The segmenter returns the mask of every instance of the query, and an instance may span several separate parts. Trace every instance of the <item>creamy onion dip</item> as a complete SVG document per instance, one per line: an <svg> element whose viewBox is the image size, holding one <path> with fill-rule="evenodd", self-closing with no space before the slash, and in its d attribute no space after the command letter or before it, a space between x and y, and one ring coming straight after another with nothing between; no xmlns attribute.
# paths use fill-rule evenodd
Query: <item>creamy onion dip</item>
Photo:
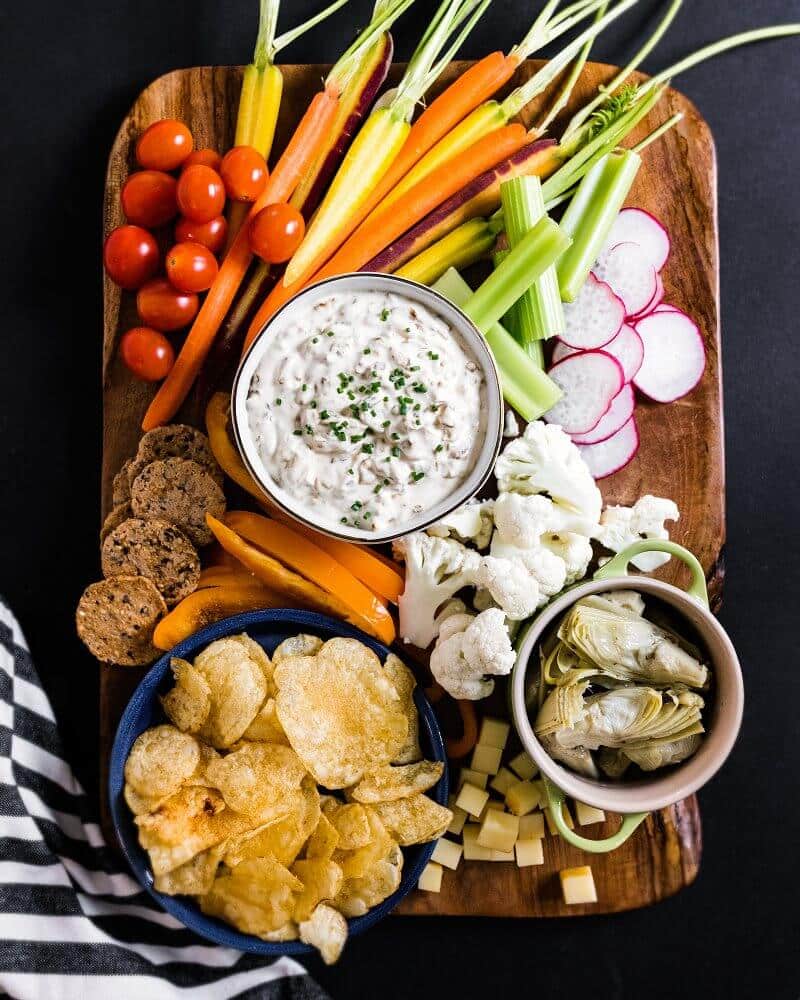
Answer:
<svg viewBox="0 0 800 1000"><path fill-rule="evenodd" d="M486 384L480 365L457 331L425 306L393 293L370 291L339 291L297 309L283 326L278 327L252 375L246 405L248 427L259 456L271 479L294 498L300 514L312 522L383 532L406 523L445 500L466 480L478 458L486 431Z"/></svg>

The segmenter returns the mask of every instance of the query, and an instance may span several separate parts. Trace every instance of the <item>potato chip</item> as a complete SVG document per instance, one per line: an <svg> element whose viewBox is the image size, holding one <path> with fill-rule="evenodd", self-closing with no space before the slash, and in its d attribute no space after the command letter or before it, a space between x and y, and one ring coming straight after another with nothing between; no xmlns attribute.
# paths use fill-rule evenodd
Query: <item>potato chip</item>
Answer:
<svg viewBox="0 0 800 1000"><path fill-rule="evenodd" d="M370 830L370 839L366 844L356 849L350 850L336 849L331 857L341 868L345 878L358 878L366 874L377 862L386 857L395 844L377 814L370 807L366 807L367 816Z"/></svg>
<svg viewBox="0 0 800 1000"><path fill-rule="evenodd" d="M288 739L278 718L275 698L269 697L264 703L258 713L243 734L244 739L250 741L260 741L283 744L288 746Z"/></svg>
<svg viewBox="0 0 800 1000"><path fill-rule="evenodd" d="M213 642L195 658L194 666L203 676L211 689L211 707L209 715L198 734L202 739L218 748L228 748L241 737L255 717L268 694L268 687L261 663L252 654L251 650L234 636Z"/></svg>
<svg viewBox="0 0 800 1000"><path fill-rule="evenodd" d="M309 838L305 848L305 858L310 859L330 859L339 843L339 834L334 826L323 812L320 816L315 829Z"/></svg>
<svg viewBox="0 0 800 1000"><path fill-rule="evenodd" d="M276 667L287 658L294 656L315 656L322 647L323 643L319 637L307 634L299 634L282 641L274 651L272 657L272 663Z"/></svg>
<svg viewBox="0 0 800 1000"><path fill-rule="evenodd" d="M208 717L211 706L211 690L203 675L193 667L191 663L179 658L171 658L171 667L176 685L164 696L160 700L165 713L174 725L183 732L197 733Z"/></svg>
<svg viewBox="0 0 800 1000"><path fill-rule="evenodd" d="M299 936L299 930L297 924L292 921L290 921L273 931L266 932L260 936L265 940L271 942L283 942L297 940Z"/></svg>
<svg viewBox="0 0 800 1000"><path fill-rule="evenodd" d="M408 723L397 692L374 653L358 641L344 638L335 638L325 643L317 655L292 657L277 666L275 672L278 716L292 746L319 783L328 788L345 788L359 781L364 772L394 760L404 744L408 733Z"/></svg>
<svg viewBox="0 0 800 1000"><path fill-rule="evenodd" d="M387 656L384 666L384 671L388 675L399 695L402 708L408 723L408 732L405 741L394 759L393 763L401 764L412 763L420 760L422 756L419 740L419 723L418 712L414 699L414 690L416 686L416 679L412 671L395 654L391 653Z"/></svg>
<svg viewBox="0 0 800 1000"><path fill-rule="evenodd" d="M275 692L273 679L274 671L273 664L269 656L261 645L245 633L242 633L235 636L230 637L231 640L240 644L244 647L250 657L258 664L267 683L269 696L273 696Z"/></svg>
<svg viewBox="0 0 800 1000"><path fill-rule="evenodd" d="M147 798L168 797L176 792L182 784L197 768L200 758L200 749L196 739L170 725L161 725L147 730L137 737L127 759L124 770L126 782L130 784L134 791Z"/></svg>
<svg viewBox="0 0 800 1000"><path fill-rule="evenodd" d="M214 761L221 759L221 755L213 748L205 744L200 744L200 759L197 767L194 773L186 780L185 784L204 787L214 787L213 783L209 778L207 772L208 766Z"/></svg>
<svg viewBox="0 0 800 1000"><path fill-rule="evenodd" d="M324 962L329 965L334 964L340 957L347 939L348 931L346 920L338 911L324 904L319 904L308 920L299 924L300 939L305 943L317 948Z"/></svg>
<svg viewBox="0 0 800 1000"><path fill-rule="evenodd" d="M126 782L123 791L123 796L126 803L134 816L144 815L153 812L161 806L170 796L154 797L144 796L134 790L132 786Z"/></svg>
<svg viewBox="0 0 800 1000"><path fill-rule="evenodd" d="M346 879L332 904L345 916L351 918L362 916L391 895L400 885L404 857L399 847L396 843L386 856L371 867L362 877Z"/></svg>
<svg viewBox="0 0 800 1000"><path fill-rule="evenodd" d="M154 888L158 891L168 895L203 895L211 890L224 850L224 844L216 846L195 856L189 861L172 871L155 877Z"/></svg>
<svg viewBox="0 0 800 1000"><path fill-rule="evenodd" d="M358 803L346 804L334 799L323 802L323 812L333 825L339 837L338 847L343 850L351 850L365 846L370 842L371 832L368 813L364 806Z"/></svg>
<svg viewBox="0 0 800 1000"><path fill-rule="evenodd" d="M403 846L429 842L443 835L452 820L452 812L423 794L415 794L410 797L387 802L376 803L371 806L377 813L389 833Z"/></svg>
<svg viewBox="0 0 800 1000"><path fill-rule="evenodd" d="M230 868L245 860L261 857L270 856L286 866L294 862L319 821L320 813L319 797L314 780L306 775L301 786L302 795L295 812L274 822L260 826L228 842L224 860Z"/></svg>
<svg viewBox="0 0 800 1000"><path fill-rule="evenodd" d="M209 763L206 768L206 775L212 786L219 789L229 807L262 823L266 823L296 811L302 796L300 786L306 772L302 763L292 749L284 745L260 743L245 743L238 749Z"/></svg>
<svg viewBox="0 0 800 1000"><path fill-rule="evenodd" d="M443 762L421 761L421 762L398 766L386 765L365 775L359 783L350 790L352 798L357 802L368 803L385 802L409 797L414 794L423 793L434 786L442 776L444 766Z"/></svg>
<svg viewBox="0 0 800 1000"><path fill-rule="evenodd" d="M301 882L304 888L295 901L294 918L298 923L309 919L318 903L332 900L337 894L344 880L342 869L334 861L321 859L297 860L291 867L292 872Z"/></svg>
<svg viewBox="0 0 800 1000"><path fill-rule="evenodd" d="M224 919L244 932L263 937L284 927L290 920L296 896L302 891L302 884L285 866L270 858L258 858L241 862L229 871L216 877L209 893L200 899L201 908L206 914Z"/></svg>

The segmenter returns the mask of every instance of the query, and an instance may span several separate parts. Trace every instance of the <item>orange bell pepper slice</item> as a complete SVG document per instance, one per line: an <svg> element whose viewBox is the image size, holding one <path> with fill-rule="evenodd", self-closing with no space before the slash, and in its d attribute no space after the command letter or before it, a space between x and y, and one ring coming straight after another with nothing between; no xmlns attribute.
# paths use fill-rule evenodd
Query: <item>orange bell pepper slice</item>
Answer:
<svg viewBox="0 0 800 1000"><path fill-rule="evenodd" d="M237 586L245 588L263 586L252 573L247 572L238 561L233 568L227 565L215 565L202 570L198 582L197 589L205 589L211 587L226 587Z"/></svg>
<svg viewBox="0 0 800 1000"><path fill-rule="evenodd" d="M223 619L242 612L281 606L282 601L278 595L254 581L251 586L235 585L198 589L179 603L158 623L153 636L153 643L158 649L167 650L204 628Z"/></svg>
<svg viewBox="0 0 800 1000"><path fill-rule="evenodd" d="M222 391L213 395L209 401L205 414L206 430L212 452L217 462L229 478L257 500L266 509L272 513L274 509L249 473L229 435L228 429L230 406L230 396Z"/></svg>

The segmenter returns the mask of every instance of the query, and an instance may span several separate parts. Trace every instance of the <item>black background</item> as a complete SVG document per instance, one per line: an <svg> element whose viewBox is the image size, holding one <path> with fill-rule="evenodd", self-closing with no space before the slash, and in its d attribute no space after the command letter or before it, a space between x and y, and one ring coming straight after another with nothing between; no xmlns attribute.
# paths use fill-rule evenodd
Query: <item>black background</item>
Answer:
<svg viewBox="0 0 800 1000"><path fill-rule="evenodd" d="M738 647L746 676L747 702L742 736L726 768L702 794L705 849L696 885L657 907L621 916L544 921L465 919L391 919L351 944L334 970L311 960L309 968L336 998L491 997L506 991L541 997L798 997L798 717L800 706L798 491L798 294L800 41L793 39L738 51L685 74L678 83L709 121L717 143L728 482L727 580L722 618ZM4 451L0 503L0 587L18 614L59 717L71 759L89 790L97 786L97 669L73 636L73 607L85 583L96 577L100 455L101 205L105 160L121 118L147 82L173 67L247 62L255 35L256 0L173 0L29 2L5 5L0 32L2 67L0 140L2 244L0 336L0 438ZM655 70L708 41L744 28L800 19L799 0L760 0L750 3L686 0L682 13L645 68ZM539 1L496 0L462 52L471 57L515 43ZM285 54L290 61L327 61L341 50L353 25L365 21L368 0L353 0L348 8ZM593 57L617 62L632 54L658 4L644 0L601 38ZM432 2L420 0L395 31L399 58L407 57ZM284 0L284 22L294 24L322 5L317 0Z"/></svg>

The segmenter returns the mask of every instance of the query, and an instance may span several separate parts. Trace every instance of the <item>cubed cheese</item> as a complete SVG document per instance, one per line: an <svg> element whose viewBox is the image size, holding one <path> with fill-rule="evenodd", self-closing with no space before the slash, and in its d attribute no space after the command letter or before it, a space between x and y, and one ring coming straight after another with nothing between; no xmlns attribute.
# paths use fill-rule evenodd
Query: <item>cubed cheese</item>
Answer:
<svg viewBox="0 0 800 1000"><path fill-rule="evenodd" d="M519 822L519 840L540 839L545 836L545 818L543 812L536 811L520 817Z"/></svg>
<svg viewBox="0 0 800 1000"><path fill-rule="evenodd" d="M440 838L436 843L431 859L434 862L453 870L457 869L460 862L463 851L463 845L451 840L444 838Z"/></svg>
<svg viewBox="0 0 800 1000"><path fill-rule="evenodd" d="M524 867L544 864L543 844L542 839L538 838L531 838L533 839L517 840L514 848L516 861L518 867Z"/></svg>
<svg viewBox="0 0 800 1000"><path fill-rule="evenodd" d="M588 865L559 871L564 901L567 905L598 902L595 885L591 869Z"/></svg>
<svg viewBox="0 0 800 1000"><path fill-rule="evenodd" d="M456 795L451 794L448 799L448 805L453 815L451 822L447 829L448 833L459 835L462 831L467 818L467 812L456 805Z"/></svg>
<svg viewBox="0 0 800 1000"><path fill-rule="evenodd" d="M513 862L515 858L513 849L507 852L496 850L491 850L489 860L495 862Z"/></svg>
<svg viewBox="0 0 800 1000"><path fill-rule="evenodd" d="M523 751L516 756L509 762L509 766L513 772L517 774L520 779L525 780L531 780L538 772L538 768L527 753Z"/></svg>
<svg viewBox="0 0 800 1000"><path fill-rule="evenodd" d="M418 883L418 887L420 890L437 893L440 892L442 879L443 870L441 865L434 862L429 862L423 870Z"/></svg>
<svg viewBox="0 0 800 1000"><path fill-rule="evenodd" d="M471 768L472 770L485 775L494 775L498 772L502 755L502 749L482 744L478 744L474 749L471 762Z"/></svg>
<svg viewBox="0 0 800 1000"><path fill-rule="evenodd" d="M504 852L512 851L518 835L519 825L519 820L517 816L495 810L489 810L486 815L481 825L478 840L479 845L494 850Z"/></svg>
<svg viewBox="0 0 800 1000"><path fill-rule="evenodd" d="M456 805L474 817L479 817L489 797L489 793L485 790L467 782L462 787L456 799Z"/></svg>
<svg viewBox="0 0 800 1000"><path fill-rule="evenodd" d="M490 788L498 792L501 796L505 795L511 785L517 782L517 777L511 771L504 767L500 767L497 773L489 784Z"/></svg>
<svg viewBox="0 0 800 1000"><path fill-rule="evenodd" d="M530 812L540 804L540 791L531 781L519 781L509 787L505 797L506 804L512 813L518 816L524 815Z"/></svg>
<svg viewBox="0 0 800 1000"><path fill-rule="evenodd" d="M490 746L502 750L505 748L510 729L510 724L501 720L489 717L485 717L482 721L478 743L482 745Z"/></svg>
<svg viewBox="0 0 800 1000"><path fill-rule="evenodd" d="M480 828L478 824L469 823L464 827L463 834L463 856L465 861L488 861L492 860L492 851L479 845L477 841L478 835Z"/></svg>
<svg viewBox="0 0 800 1000"><path fill-rule="evenodd" d="M550 834L554 836L558 835L558 830L553 819L550 808L544 808L544 814ZM562 803L562 814L565 824L570 830L574 829L574 823L566 803Z"/></svg>
<svg viewBox="0 0 800 1000"><path fill-rule="evenodd" d="M580 826L586 826L601 823L605 821L605 813L603 810L576 800L575 801L575 810L577 822Z"/></svg>
<svg viewBox="0 0 800 1000"><path fill-rule="evenodd" d="M487 812L491 810L498 810L502 812L505 810L505 806L503 802L491 799L489 799L483 809L482 812L478 818L480 823L482 822Z"/></svg>
<svg viewBox="0 0 800 1000"><path fill-rule="evenodd" d="M460 773L459 782L459 790L465 783L469 783L481 788L486 788L488 780L488 773L481 772L468 768L462 768Z"/></svg>

